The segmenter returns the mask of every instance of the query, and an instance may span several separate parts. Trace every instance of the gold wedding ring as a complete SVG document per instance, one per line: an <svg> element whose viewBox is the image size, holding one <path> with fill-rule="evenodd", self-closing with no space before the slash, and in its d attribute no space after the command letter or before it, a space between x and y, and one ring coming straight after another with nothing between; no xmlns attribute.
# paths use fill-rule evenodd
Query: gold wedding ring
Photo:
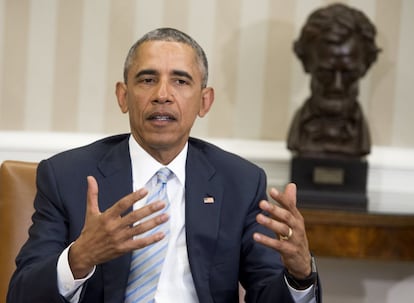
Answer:
<svg viewBox="0 0 414 303"><path fill-rule="evenodd" d="M289 227L288 235L284 236L280 235L280 240L289 240L291 237L293 233L293 231L291 227Z"/></svg>

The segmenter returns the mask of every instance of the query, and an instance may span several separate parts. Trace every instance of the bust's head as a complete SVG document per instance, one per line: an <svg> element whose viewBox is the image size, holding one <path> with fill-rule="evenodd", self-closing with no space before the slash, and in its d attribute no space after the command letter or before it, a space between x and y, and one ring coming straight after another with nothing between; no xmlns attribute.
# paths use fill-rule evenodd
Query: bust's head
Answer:
<svg viewBox="0 0 414 303"><path fill-rule="evenodd" d="M302 63L305 71L311 75L312 105L318 110L330 115L337 115L351 108L357 97L359 79L363 77L372 64L376 61L379 50L375 43L376 30L374 26L362 12L341 4L334 4L318 10L310 15L302 30L299 38L294 44L294 51Z"/></svg>

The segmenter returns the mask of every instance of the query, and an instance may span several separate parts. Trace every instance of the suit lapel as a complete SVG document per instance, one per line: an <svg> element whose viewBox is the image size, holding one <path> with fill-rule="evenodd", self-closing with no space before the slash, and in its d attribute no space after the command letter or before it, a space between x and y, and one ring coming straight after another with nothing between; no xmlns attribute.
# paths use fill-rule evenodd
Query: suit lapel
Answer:
<svg viewBox="0 0 414 303"><path fill-rule="evenodd" d="M219 222L222 203L223 189L223 181L215 174L215 170L201 150L193 145L190 140L186 168L185 201L186 199L185 211L187 248L191 270L198 295L205 302L212 302L208 280L212 259L214 255L219 228ZM132 170L129 152L128 137L118 144L97 164L102 176L98 177L99 193L99 203L102 212L110 207L118 200L132 191ZM104 292L104 303L123 302L128 277L131 254L127 254L102 265Z"/></svg>
<svg viewBox="0 0 414 303"><path fill-rule="evenodd" d="M199 298L207 300L206 296L211 293L209 287L208 278L212 260L215 252L216 241L218 236L220 213L222 205L223 185L219 177L215 175L215 170L203 153L191 144L189 145L186 168L185 205L186 234L187 240L187 248L192 275Z"/></svg>
<svg viewBox="0 0 414 303"><path fill-rule="evenodd" d="M99 200L101 211L103 211L110 207L117 201L124 196L132 192L132 171L128 141L129 136L111 149L98 165L98 169L102 172L102 178L98 179L99 191ZM104 292L104 303L115 302L123 302L126 285L128 277L131 254L126 254L102 265Z"/></svg>

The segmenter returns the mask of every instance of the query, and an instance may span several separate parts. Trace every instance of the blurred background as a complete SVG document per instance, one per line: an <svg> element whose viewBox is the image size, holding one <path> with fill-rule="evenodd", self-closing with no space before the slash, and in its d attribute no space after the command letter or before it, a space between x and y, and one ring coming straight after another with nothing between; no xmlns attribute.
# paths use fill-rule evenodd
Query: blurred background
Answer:
<svg viewBox="0 0 414 303"><path fill-rule="evenodd" d="M285 140L293 113L309 95L309 80L292 50L292 44L311 11L334 1L310 0L228 0L224 1L214 0L155 0L149 1L73 0L69 1L47 0L0 0L0 130L16 130L101 133L114 133L128 131L127 118L119 112L114 94L115 82L122 79L123 62L130 46L147 31L162 26L175 27L192 35L205 48L210 64L210 85L216 88L216 102L211 113L196 124L193 135L205 137L234 138L265 140ZM411 133L414 123L411 116L414 111L411 88L414 77L413 59L414 41L410 28L414 28L414 2L410 0L355 0L340 1L363 11L378 28L377 44L383 49L377 62L361 82L360 100L370 125L374 145L405 147L414 147L414 137Z"/></svg>

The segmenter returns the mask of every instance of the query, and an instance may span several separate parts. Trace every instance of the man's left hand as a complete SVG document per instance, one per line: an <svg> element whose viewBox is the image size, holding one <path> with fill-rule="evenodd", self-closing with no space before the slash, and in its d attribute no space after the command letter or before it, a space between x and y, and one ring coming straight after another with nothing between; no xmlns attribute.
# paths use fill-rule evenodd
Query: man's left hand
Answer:
<svg viewBox="0 0 414 303"><path fill-rule="evenodd" d="M258 223L273 231L279 237L273 238L256 232L253 237L257 242L274 249L280 253L284 264L289 273L298 279L303 279L309 276L311 272L311 257L303 217L296 206L296 184L290 183L285 187L285 191L280 193L276 189L272 188L269 193L270 195L279 205L274 204L264 200L259 203L260 208L269 215L259 214L256 219Z"/></svg>

